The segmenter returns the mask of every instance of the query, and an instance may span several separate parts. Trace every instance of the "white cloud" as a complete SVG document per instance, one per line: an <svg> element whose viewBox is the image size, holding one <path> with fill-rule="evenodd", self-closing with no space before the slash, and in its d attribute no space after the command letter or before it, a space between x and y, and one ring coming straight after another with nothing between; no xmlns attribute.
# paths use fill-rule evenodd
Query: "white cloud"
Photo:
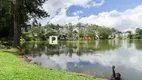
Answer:
<svg viewBox="0 0 142 80"><path fill-rule="evenodd" d="M103 25L107 27L111 27L116 28L120 30L125 30L129 29L133 30L138 27L142 27L142 5L141 5L137 6L137 7L133 9L129 9L123 12L119 12L115 10L108 12L104 12L100 13L97 15L92 15L81 18L79 16L75 16L71 17L67 16L66 13L65 9L63 9L64 11L65 12L56 16L54 16L56 17L52 19L52 23L56 24L60 24L63 25L68 23L72 23L75 24L79 22L77 21L84 23L92 24ZM61 10L60 14L62 12Z"/></svg>
<svg viewBox="0 0 142 80"><path fill-rule="evenodd" d="M99 3L93 2L93 6L98 7L103 5L105 1L103 0Z"/></svg>
<svg viewBox="0 0 142 80"><path fill-rule="evenodd" d="M97 7L95 5L99 5L102 6L100 4L103 2L97 3L94 5L93 5L90 3L94 3L97 1L93 0L49 0L46 2L45 3L43 6L44 9L49 13L50 17L49 19L49 17L44 19L39 20L40 23L42 23L42 25L46 25L46 24L49 20L55 16L56 16L56 12L60 9L67 9L71 6L73 5L77 5L85 8L93 7Z"/></svg>
<svg viewBox="0 0 142 80"><path fill-rule="evenodd" d="M76 15L75 16L83 13L84 12L80 10L72 13L74 14L72 15Z"/></svg>
<svg viewBox="0 0 142 80"><path fill-rule="evenodd" d="M59 9L63 9L64 8L65 9L66 7L66 9L73 5L78 5L85 8L89 6L92 7L98 6L96 7L103 5L104 4L104 0L102 0L99 4L98 2L97 4L95 0L48 0L43 6L43 7L51 16L54 15L52 16L56 15L56 11ZM92 5L92 3L95 3L95 4Z"/></svg>
<svg viewBox="0 0 142 80"><path fill-rule="evenodd" d="M103 5L105 1L103 0L100 1L102 2L98 3L94 1L93 3L92 1L90 5L87 5L88 8L93 6L94 7L99 7Z"/></svg>
<svg viewBox="0 0 142 80"><path fill-rule="evenodd" d="M53 18L50 22L56 24L64 25L69 23L76 24L77 21L78 23L79 16L71 17L66 16L66 10L68 9L61 9L60 13Z"/></svg>

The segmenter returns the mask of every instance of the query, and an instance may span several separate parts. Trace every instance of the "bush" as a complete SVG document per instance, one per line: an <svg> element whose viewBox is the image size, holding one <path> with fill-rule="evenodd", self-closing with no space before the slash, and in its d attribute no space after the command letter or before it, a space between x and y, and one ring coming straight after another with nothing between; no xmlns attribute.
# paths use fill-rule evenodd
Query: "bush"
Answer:
<svg viewBox="0 0 142 80"><path fill-rule="evenodd" d="M119 36L118 39L123 39L122 36Z"/></svg>

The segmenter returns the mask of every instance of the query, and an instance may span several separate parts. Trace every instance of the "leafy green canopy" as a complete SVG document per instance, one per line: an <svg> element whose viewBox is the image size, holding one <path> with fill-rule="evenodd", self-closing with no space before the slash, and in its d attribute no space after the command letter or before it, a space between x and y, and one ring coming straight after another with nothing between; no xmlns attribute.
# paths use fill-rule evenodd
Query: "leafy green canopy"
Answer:
<svg viewBox="0 0 142 80"><path fill-rule="evenodd" d="M26 27L26 23L28 20L33 18L35 23L37 23L37 20L36 19L47 17L49 16L47 12L44 10L42 6L44 2L48 0L0 0L0 32L1 30L0 38L9 36L9 34L12 34L11 37L14 36L14 41L18 41L16 43L18 42L19 44L20 39L19 41L20 37L19 37L21 34L21 27ZM3 35L2 33L5 33L3 32L7 33L7 35ZM14 35L13 33L14 31Z"/></svg>

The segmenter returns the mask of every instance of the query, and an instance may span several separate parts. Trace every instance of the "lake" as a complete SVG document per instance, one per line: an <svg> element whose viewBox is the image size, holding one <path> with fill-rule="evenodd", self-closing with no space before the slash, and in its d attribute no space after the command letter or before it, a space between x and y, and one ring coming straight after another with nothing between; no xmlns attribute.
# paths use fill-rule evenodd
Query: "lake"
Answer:
<svg viewBox="0 0 142 80"><path fill-rule="evenodd" d="M32 59L32 61L37 63L41 65L42 66L49 68L62 69L73 72L89 74L93 76L101 77L106 78L110 78L110 77L112 74L111 66L114 65L116 66L116 72L117 72L121 73L122 77L123 80L141 80L142 78L142 40L97 40L93 41L67 41L59 42L59 44L57 45L51 45L47 43L49 42L32 43L28 43L28 42L22 45L23 53L30 59Z"/></svg>

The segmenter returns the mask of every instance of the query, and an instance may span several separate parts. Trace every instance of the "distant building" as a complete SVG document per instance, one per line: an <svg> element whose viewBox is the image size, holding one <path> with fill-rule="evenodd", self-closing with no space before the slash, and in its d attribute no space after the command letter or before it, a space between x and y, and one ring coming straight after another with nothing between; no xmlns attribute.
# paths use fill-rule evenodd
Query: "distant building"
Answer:
<svg viewBox="0 0 142 80"><path fill-rule="evenodd" d="M59 28L59 34L58 32L59 36L59 39L68 39L67 36L68 38L67 33L67 32L66 28Z"/></svg>
<svg viewBox="0 0 142 80"><path fill-rule="evenodd" d="M123 32L122 35L123 39L124 39L128 38L129 34L128 32Z"/></svg>
<svg viewBox="0 0 142 80"><path fill-rule="evenodd" d="M78 35L79 30L76 26L73 30L73 39L78 39L79 37L79 33Z"/></svg>
<svg viewBox="0 0 142 80"><path fill-rule="evenodd" d="M120 32L118 31L111 34L113 35L115 39L117 39L121 37L123 39L124 39L128 38L129 34L128 32Z"/></svg>
<svg viewBox="0 0 142 80"><path fill-rule="evenodd" d="M118 39L121 35L122 37L122 32L118 31L115 32L111 34L113 35L115 39Z"/></svg>
<svg viewBox="0 0 142 80"><path fill-rule="evenodd" d="M75 29L73 32L73 39L78 39L79 36L77 31Z"/></svg>

